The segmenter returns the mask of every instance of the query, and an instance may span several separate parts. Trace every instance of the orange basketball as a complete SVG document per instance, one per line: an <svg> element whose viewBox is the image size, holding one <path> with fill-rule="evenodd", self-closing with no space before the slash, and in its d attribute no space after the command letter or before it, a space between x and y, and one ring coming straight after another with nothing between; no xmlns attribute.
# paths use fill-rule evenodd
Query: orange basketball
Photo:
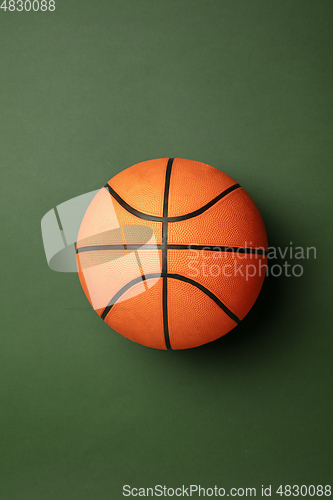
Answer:
<svg viewBox="0 0 333 500"><path fill-rule="evenodd" d="M228 175L209 165L185 159L162 158L136 164L113 177L96 195L90 204L82 220L76 246L79 279L88 300L99 316L113 329L122 335L145 346L161 349L182 349L196 347L219 338L231 330L245 317L257 298L264 279L267 262L267 237L263 221L256 205L244 189Z"/></svg>

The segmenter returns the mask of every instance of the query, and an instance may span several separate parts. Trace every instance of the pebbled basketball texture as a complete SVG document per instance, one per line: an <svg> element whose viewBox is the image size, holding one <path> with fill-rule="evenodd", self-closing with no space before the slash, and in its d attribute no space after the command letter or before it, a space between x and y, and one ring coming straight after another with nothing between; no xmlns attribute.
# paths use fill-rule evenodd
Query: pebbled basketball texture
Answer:
<svg viewBox="0 0 333 500"><path fill-rule="evenodd" d="M217 339L231 330L244 318L255 302L262 286L266 270L268 245L265 227L258 209L252 199L240 185L225 173L207 164L185 159L161 158L136 164L113 177L95 196L83 217L76 244L78 275L85 294L98 315L115 331L137 343L159 349L183 349L195 347Z"/></svg>

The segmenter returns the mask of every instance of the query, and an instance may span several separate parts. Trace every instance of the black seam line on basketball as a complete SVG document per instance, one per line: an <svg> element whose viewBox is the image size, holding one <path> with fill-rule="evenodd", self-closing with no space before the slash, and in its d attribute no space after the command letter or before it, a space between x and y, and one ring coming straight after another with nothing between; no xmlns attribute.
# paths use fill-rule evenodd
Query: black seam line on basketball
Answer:
<svg viewBox="0 0 333 500"><path fill-rule="evenodd" d="M213 252L234 252L254 254L262 255L266 256L268 252L260 248L250 247L238 247L213 245L195 245L173 244L167 244L168 250L205 250Z"/></svg>
<svg viewBox="0 0 333 500"><path fill-rule="evenodd" d="M197 210L184 215L171 217L167 217L167 222L176 222L186 220L200 215L210 208L219 201L227 195L237 189L241 187L239 184L235 184L221 193L216 197L204 206ZM137 210L132 207L116 193L113 188L107 184L104 186L120 205L133 215L139 218L146 220L163 222L165 219L165 217L154 216Z"/></svg>
<svg viewBox="0 0 333 500"><path fill-rule="evenodd" d="M173 162L173 158L169 158L167 165L165 181L164 197L163 204L163 212L162 235L162 275L167 274L167 257L168 223L168 212L169 194L171 171Z"/></svg>
<svg viewBox="0 0 333 500"><path fill-rule="evenodd" d="M135 278L123 286L113 297L105 308L101 316L101 317L104 321L107 315L110 311L113 306L121 296L122 295L134 285L142 281L143 281L143 275L142 277L141 275L136 278ZM155 278L160 278L162 274L158 273L152 273L148 275L144 275L144 280Z"/></svg>
<svg viewBox="0 0 333 500"><path fill-rule="evenodd" d="M221 301L218 297L205 287L196 281L181 275L177 274L170 274L172 273L166 275L166 278L169 278L185 282L191 284L199 289L213 300L228 316L238 324L242 321ZM134 285L142 280L142 275L129 282L120 289L114 296L104 310L101 317L104 321L113 306L121 296L124 293ZM151 273L145 275L145 280L162 277L160 273Z"/></svg>
<svg viewBox="0 0 333 500"><path fill-rule="evenodd" d="M171 278L186 282L195 286L203 292L213 300L228 316L238 324L242 321L241 320L214 294L208 289L196 281L184 276L177 274L167 274L168 278Z"/></svg>
<svg viewBox="0 0 333 500"><path fill-rule="evenodd" d="M167 269L167 259L168 227L168 215L169 195L171 172L174 159L169 157L167 164L165 179L165 183L163 205L162 239L162 277L163 281L162 296L163 318L163 326L165 342L167 349L171 349L168 322L168 298Z"/></svg>
<svg viewBox="0 0 333 500"><path fill-rule="evenodd" d="M170 339L168 321L168 312L167 299L168 295L167 282L167 275L163 275L165 276L162 276L163 283L162 284L162 297L163 319L163 328L165 344L167 349L170 350L172 349L170 341Z"/></svg>
<svg viewBox="0 0 333 500"><path fill-rule="evenodd" d="M95 245L78 248L77 251L79 253L83 252L96 251L101 251L106 250L104 251L121 250L134 250L143 249L148 250L157 249L155 248L161 249L163 245L147 244L112 244L110 245Z"/></svg>
<svg viewBox="0 0 333 500"><path fill-rule="evenodd" d="M229 252L254 254L267 256L268 252L260 248L250 247L238 247L220 246L216 245L212 246L204 245L195 245L173 244L167 244L167 250L202 250L214 252ZM136 249L145 250L155 250L153 249L162 250L162 244L112 244L110 245L95 245L76 248L76 253L92 251L99 251L106 250L104 251L121 250L138 250Z"/></svg>

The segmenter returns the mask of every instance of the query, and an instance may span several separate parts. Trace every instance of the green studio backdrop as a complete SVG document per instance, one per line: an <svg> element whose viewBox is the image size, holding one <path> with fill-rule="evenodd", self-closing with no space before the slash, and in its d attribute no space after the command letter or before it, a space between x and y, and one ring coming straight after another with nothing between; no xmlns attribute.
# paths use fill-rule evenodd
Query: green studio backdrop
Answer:
<svg viewBox="0 0 333 500"><path fill-rule="evenodd" d="M1 217L2 239L1 249L0 458L0 497L5 500L102 500L123 498L123 485L148 488L157 485L238 488L255 487L261 497L261 486L272 486L272 498L279 485L328 485L332 483L332 337L331 312L332 290L331 257L332 235L332 2L321 0L242 0L92 1L55 0L55 11L0 10L1 72L0 113ZM304 271L301 277L268 277L253 309L237 328L214 343L188 351L160 351L142 347L116 334L96 316L85 297L76 274L56 273L47 267L39 224L46 211L67 200L103 186L113 176L134 163L157 157L189 158L210 164L229 174L247 190L262 213L271 246L316 247L316 257L301 261Z"/></svg>

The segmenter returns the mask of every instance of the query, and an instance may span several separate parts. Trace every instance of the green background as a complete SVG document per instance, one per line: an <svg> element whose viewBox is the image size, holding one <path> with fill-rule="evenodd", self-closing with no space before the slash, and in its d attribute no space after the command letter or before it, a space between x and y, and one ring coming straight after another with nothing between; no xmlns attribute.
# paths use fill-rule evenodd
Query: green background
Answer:
<svg viewBox="0 0 333 500"><path fill-rule="evenodd" d="M331 275L332 217L332 1L296 0L154 0L90 1L56 0L56 12L0 12L1 72L0 112L1 218L2 234L1 259L0 430L0 498L6 500L98 500L122 498L122 486L187 485L234 487L257 487L259 497L261 485L328 484L332 483L332 282ZM160 157L184 157L208 163L228 173L247 190L261 210L271 245L316 246L317 258L304 261L304 275L299 278L267 278L257 303L242 324L221 340L187 351L158 351L133 344L102 323L87 302L76 274L53 273L46 264L39 222L47 211L66 200L100 187L115 174L137 162Z"/></svg>

